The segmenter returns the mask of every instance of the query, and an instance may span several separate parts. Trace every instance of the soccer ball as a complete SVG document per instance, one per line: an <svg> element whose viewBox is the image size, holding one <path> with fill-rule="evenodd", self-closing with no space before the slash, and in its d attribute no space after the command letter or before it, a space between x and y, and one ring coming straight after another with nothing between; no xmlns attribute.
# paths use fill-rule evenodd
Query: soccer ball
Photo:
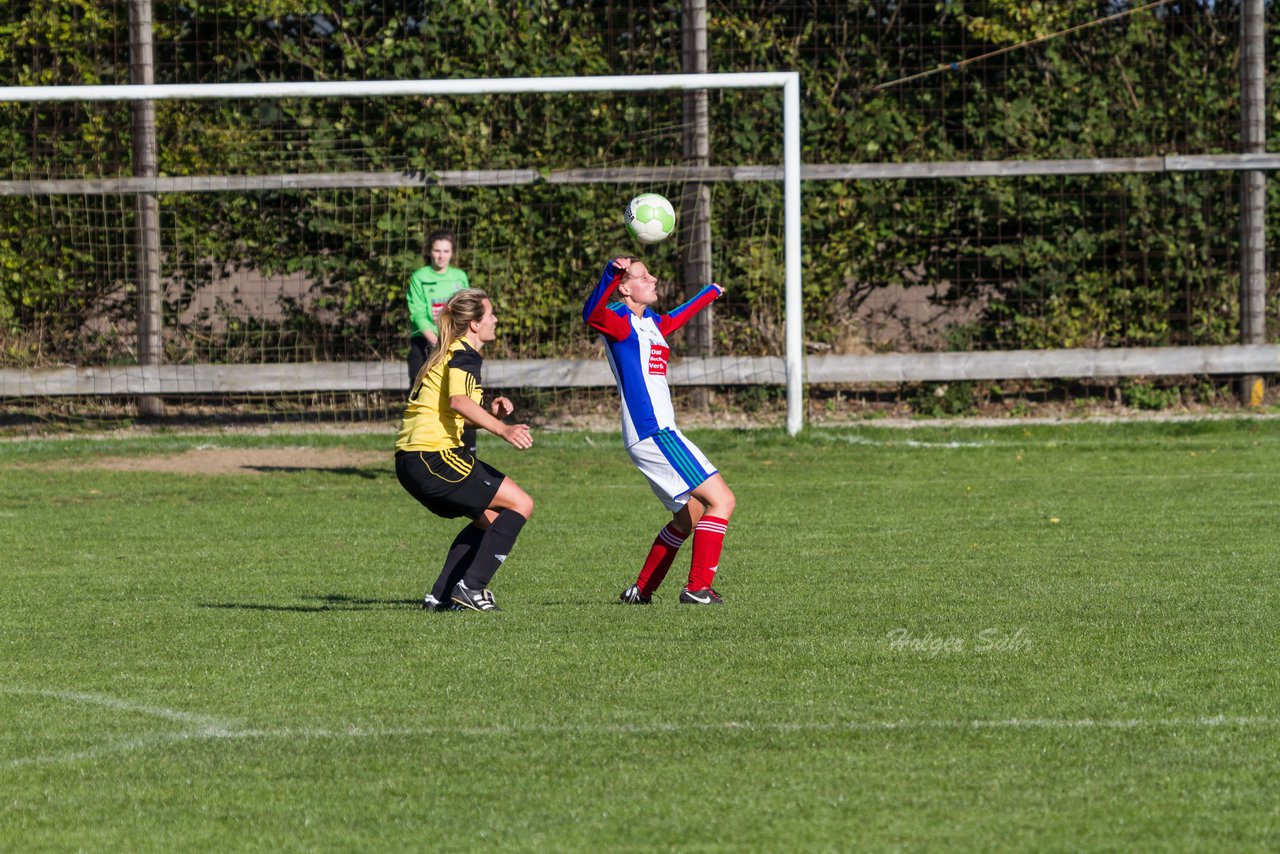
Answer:
<svg viewBox="0 0 1280 854"><path fill-rule="evenodd" d="M627 205L624 211L624 220L627 231L637 240L643 243L654 243L664 240L675 231L675 211L670 202L663 196L653 193L644 193L632 199Z"/></svg>

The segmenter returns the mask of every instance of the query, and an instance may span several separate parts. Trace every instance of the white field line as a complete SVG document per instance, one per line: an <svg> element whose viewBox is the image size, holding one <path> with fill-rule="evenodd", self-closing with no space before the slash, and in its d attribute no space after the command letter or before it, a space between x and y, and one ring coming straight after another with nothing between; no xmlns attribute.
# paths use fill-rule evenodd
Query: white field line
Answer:
<svg viewBox="0 0 1280 854"><path fill-rule="evenodd" d="M1192 452L1207 455L1212 451L1196 448L1165 447L1165 439L1106 442L1102 439L1050 438L1046 437L1021 439L1013 438L1003 438L961 441L935 441L904 439L892 436L872 437L856 433L847 434L815 432L811 437L815 443L852 445L884 448L955 449L1009 449L1047 451L1072 450L1079 448L1104 448L1111 451L1162 449L1175 454ZM1200 437L1186 437L1194 440Z"/></svg>
<svg viewBox="0 0 1280 854"><path fill-rule="evenodd" d="M234 731L242 729L238 724L222 719L160 707L144 705L104 695L70 691L34 689L11 687L0 687L0 693L44 697L84 705L93 705L123 711L157 717L195 727L202 731L214 732L219 730Z"/></svg>
<svg viewBox="0 0 1280 854"><path fill-rule="evenodd" d="M496 725L475 727L365 728L354 726L342 729L306 728L248 729L237 732L209 733L204 737L236 739L360 739L438 736L495 737L534 734L597 736L679 734L691 732L749 732L772 733L857 732L865 733L932 730L943 731L1022 730L1119 730L1162 729L1259 728L1280 727L1280 718L1219 715L1199 718L1129 719L1048 719L1044 718L975 720L946 720L906 719L894 721L774 722L731 721L706 723L580 724L550 725L546 724Z"/></svg>
<svg viewBox="0 0 1280 854"><path fill-rule="evenodd" d="M115 753L126 752L180 740L183 736L172 734L145 734L135 738L108 742L81 750L6 759L0 763L0 768L16 768L25 766L63 764L91 760Z"/></svg>
<svg viewBox="0 0 1280 854"><path fill-rule="evenodd" d="M995 447L1029 447L1028 443L1023 442L965 441L936 442L894 438L888 439L877 439L856 434L836 435L819 433L814 435L817 441L842 444L882 447L898 446L915 448L936 449L982 448Z"/></svg>
<svg viewBox="0 0 1280 854"><path fill-rule="evenodd" d="M166 733L152 732L79 750L0 760L0 768L69 763L94 759L105 755L188 740L331 740L440 737L494 737L527 735L606 736L702 732L815 733L886 733L934 730L942 732L1068 730L1129 731L1156 729L1251 729L1280 727L1280 718L1264 716L1216 716L1176 718L1059 719L1055 718L955 719L911 719L871 721L801 722L767 722L733 721L702 723L521 724L462 727L367 728L354 725L340 729L320 728L241 728L226 720L159 707L142 705L103 695L75 692L0 687L0 693L43 697L149 715L190 725L186 730Z"/></svg>
<svg viewBox="0 0 1280 854"><path fill-rule="evenodd" d="M139 749L186 739L227 737L245 731L240 724L222 719L161 707L140 704L105 695L72 691L0 687L0 693L47 698L74 704L88 705L160 718L185 725L186 729L175 732L145 732L135 737L107 742L80 750L0 760L0 767L13 768L30 765L56 764L89 760L105 755Z"/></svg>

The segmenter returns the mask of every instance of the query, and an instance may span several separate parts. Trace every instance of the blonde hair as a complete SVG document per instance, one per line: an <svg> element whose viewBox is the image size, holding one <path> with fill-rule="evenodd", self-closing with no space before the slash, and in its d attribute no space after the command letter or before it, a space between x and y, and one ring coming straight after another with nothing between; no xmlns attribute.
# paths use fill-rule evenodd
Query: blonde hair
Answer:
<svg viewBox="0 0 1280 854"><path fill-rule="evenodd" d="M446 358L453 343L467 331L471 322L481 320L485 314L484 300L489 298L483 290L475 288L467 288L458 291L449 298L436 321L439 331L437 345L428 360L419 371L414 383L415 388L420 385L427 373Z"/></svg>

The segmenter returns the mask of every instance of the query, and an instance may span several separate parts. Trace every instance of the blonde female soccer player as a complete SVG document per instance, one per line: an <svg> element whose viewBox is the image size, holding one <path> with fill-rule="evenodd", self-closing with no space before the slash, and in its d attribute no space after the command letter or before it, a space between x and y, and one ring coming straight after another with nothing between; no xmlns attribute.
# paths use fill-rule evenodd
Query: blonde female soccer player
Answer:
<svg viewBox="0 0 1280 854"><path fill-rule="evenodd" d="M622 432L627 451L661 502L673 515L671 521L657 534L636 581L621 594L622 603L648 605L690 532L693 536L690 574L678 601L684 604L723 605L723 599L713 588L724 539L736 501L726 482L702 452L677 428L667 378L670 350L666 337L724 293L718 284L707 285L694 298L665 315L651 310L657 299L657 280L640 260L621 256L610 261L584 305L583 316L588 325L601 334L621 398Z"/></svg>
<svg viewBox="0 0 1280 854"><path fill-rule="evenodd" d="M424 599L424 609L448 610L451 602L461 608L482 611L500 611L487 585L509 554L533 507L533 501L511 478L474 456L463 443L463 429L468 422L493 433L519 449L532 447L530 430L527 424L507 424L500 420L515 410L509 398L496 397L487 410L482 406L481 348L495 337L496 316L485 292L467 288L449 297L438 316L439 344L415 378L396 443L396 472L401 485L431 512L446 518L469 517L472 521L454 538L433 589Z"/></svg>

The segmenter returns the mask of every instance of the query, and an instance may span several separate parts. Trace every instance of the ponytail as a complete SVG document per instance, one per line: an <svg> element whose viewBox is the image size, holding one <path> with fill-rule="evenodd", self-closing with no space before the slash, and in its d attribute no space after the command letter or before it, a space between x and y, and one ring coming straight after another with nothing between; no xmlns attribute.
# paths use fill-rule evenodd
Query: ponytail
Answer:
<svg viewBox="0 0 1280 854"><path fill-rule="evenodd" d="M480 320L485 316L484 300L489 297L482 289L468 288L458 291L449 298L436 321L439 332L437 344L428 360L419 371L414 383L415 392L427 374L437 365L445 360L452 345L460 337L466 334L471 322Z"/></svg>

